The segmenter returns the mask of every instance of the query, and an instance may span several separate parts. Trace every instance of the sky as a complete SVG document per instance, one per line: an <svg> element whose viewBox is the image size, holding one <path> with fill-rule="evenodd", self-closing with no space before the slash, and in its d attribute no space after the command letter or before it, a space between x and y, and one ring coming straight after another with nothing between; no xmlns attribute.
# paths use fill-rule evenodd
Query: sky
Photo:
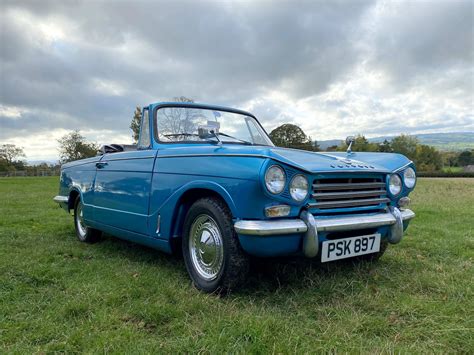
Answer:
<svg viewBox="0 0 474 355"><path fill-rule="evenodd" d="M53 160L58 158L58 138L78 128L87 139L100 143L131 143L130 123L135 107L183 96L202 102L245 109L255 114L268 132L285 122L297 124L314 139L323 140L361 134L368 136L446 132L474 131L474 1L282 1L86 1L76 0L38 1L0 0L0 144L11 143L23 147L28 160Z"/></svg>

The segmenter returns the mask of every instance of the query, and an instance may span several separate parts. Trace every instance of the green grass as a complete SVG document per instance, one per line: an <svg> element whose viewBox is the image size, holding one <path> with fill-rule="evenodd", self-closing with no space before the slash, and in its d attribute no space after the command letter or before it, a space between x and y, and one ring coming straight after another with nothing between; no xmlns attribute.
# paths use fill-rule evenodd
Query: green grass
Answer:
<svg viewBox="0 0 474 355"><path fill-rule="evenodd" d="M414 352L474 352L474 278L473 263L474 179L420 179L412 200L417 215L401 244L391 247L380 261L376 264L343 262L321 266L308 261L264 261L254 270L248 284L226 298L203 294L191 287L182 259L109 237L95 245L82 244L75 240L72 219L54 204L52 198L57 192L58 178L7 178L0 181L0 351L21 353L65 351L70 352L245 352L278 353L327 351Z"/></svg>

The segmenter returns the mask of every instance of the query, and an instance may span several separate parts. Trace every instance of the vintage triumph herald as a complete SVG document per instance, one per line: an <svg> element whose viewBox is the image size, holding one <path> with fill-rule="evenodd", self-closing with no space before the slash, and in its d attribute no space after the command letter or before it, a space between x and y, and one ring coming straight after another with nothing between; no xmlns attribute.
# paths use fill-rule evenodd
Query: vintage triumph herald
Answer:
<svg viewBox="0 0 474 355"><path fill-rule="evenodd" d="M255 116L247 112L231 108L190 103L155 103L143 109L139 141L136 146L105 145L98 156L64 164L61 171L59 195L53 199L67 211L73 211L76 235L80 241L90 243L97 241L102 232L170 253L181 248L187 270L196 287L206 293L234 289L245 280L249 269L249 257L303 256L325 262L346 258L376 260L384 253L388 245L399 243L414 213L409 209L409 193L416 187L415 165L404 156L399 154L351 152L352 139L348 140L348 152L319 153L275 147Z"/></svg>

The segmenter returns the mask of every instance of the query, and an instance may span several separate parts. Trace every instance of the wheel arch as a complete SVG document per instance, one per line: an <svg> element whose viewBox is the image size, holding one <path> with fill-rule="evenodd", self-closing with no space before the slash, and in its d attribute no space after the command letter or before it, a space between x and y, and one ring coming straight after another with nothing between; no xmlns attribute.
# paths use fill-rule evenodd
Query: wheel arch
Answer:
<svg viewBox="0 0 474 355"><path fill-rule="evenodd" d="M171 229L173 237L181 236L185 217L189 209L193 203L202 198L209 197L213 197L221 200L229 209L233 217L236 215L236 207L232 198L229 194L223 187L216 183L199 184L198 182L195 182L182 191L175 205L172 219L172 223Z"/></svg>
<svg viewBox="0 0 474 355"><path fill-rule="evenodd" d="M77 199L77 196L81 196L81 200L82 198L82 194L79 189L75 188L72 188L69 193L68 200L68 210L70 211L74 209L75 200Z"/></svg>

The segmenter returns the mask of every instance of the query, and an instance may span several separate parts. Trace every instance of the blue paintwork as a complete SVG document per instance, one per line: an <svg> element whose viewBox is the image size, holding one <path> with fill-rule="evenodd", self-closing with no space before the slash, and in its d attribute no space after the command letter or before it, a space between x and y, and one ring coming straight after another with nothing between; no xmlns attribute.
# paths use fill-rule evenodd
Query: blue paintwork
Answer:
<svg viewBox="0 0 474 355"><path fill-rule="evenodd" d="M265 146L253 146L234 144L217 145L212 143L161 143L155 140L153 117L158 108L176 103L161 103L149 105L151 144L149 148L134 151L114 153L68 163L62 166L59 195L66 196L79 192L84 204L84 217L87 224L116 236L159 249L167 252L171 252L171 239L181 235L186 206L181 203L185 195L199 191L220 196L228 206L234 219L268 219L264 214L265 207L284 203L291 206L290 217L297 218L311 197L300 203L291 199L288 188L291 177L297 174L304 174L310 182L317 178L356 176L360 177L377 175L385 180L389 174L413 165L405 156L397 154L377 153L353 153L349 155L343 152L319 153ZM239 239L244 250L251 254L262 256L297 254L301 252L301 235L292 235L268 237L241 236ZM280 195L272 195L265 189L264 175L267 168L274 163L283 167L288 178L287 185ZM399 196L388 196L395 207L399 198L412 192L405 187ZM346 213L365 211L365 207L355 207L337 210ZM244 111L212 106L212 109L219 109L254 116ZM382 228L378 231L386 237L388 228ZM158 215L161 219L160 230L157 231ZM321 241L325 240L325 233L319 235ZM194 106L207 108L206 104ZM318 210L310 210L315 214L319 214ZM373 213L372 207L366 213Z"/></svg>
<svg viewBox="0 0 474 355"><path fill-rule="evenodd" d="M148 211L153 167L155 160L155 152L151 150L138 150L140 151L124 152L103 155L101 162L108 163L103 168L97 169L97 173L94 186L93 199L93 220L101 222L117 228L123 229L146 235L148 231L147 225L148 221Z"/></svg>

